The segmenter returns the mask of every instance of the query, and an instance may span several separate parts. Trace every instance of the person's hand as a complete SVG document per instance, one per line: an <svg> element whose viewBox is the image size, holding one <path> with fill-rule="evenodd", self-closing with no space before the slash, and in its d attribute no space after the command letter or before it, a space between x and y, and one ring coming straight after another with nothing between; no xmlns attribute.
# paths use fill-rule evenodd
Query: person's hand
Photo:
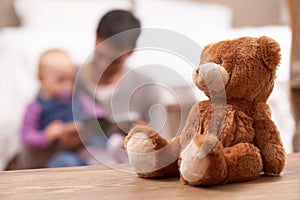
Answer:
<svg viewBox="0 0 300 200"><path fill-rule="evenodd" d="M46 136L50 142L52 142L61 137L63 133L63 123L61 121L57 120L53 121L46 126L45 131Z"/></svg>
<svg viewBox="0 0 300 200"><path fill-rule="evenodd" d="M64 124L64 135L72 135L77 134L77 130L76 125L74 122L71 122ZM79 124L78 126L80 126Z"/></svg>
<svg viewBox="0 0 300 200"><path fill-rule="evenodd" d="M128 121L111 124L113 125L108 129L110 133L114 132L118 132L124 134L122 135L126 136L130 130L134 127L138 125L142 125L145 126L148 124L145 121L138 119L136 120L132 122L133 121Z"/></svg>
<svg viewBox="0 0 300 200"><path fill-rule="evenodd" d="M81 129L81 125L79 124L80 123L76 124L73 122L72 122L64 125L62 137L59 139L61 144L62 144L65 149L70 150L75 150L80 146L82 146L82 142L80 136L79 138L78 131L79 133Z"/></svg>
<svg viewBox="0 0 300 200"><path fill-rule="evenodd" d="M138 119L136 120L135 121L134 126L138 125L142 125L146 126L147 124L148 123L143 120L139 119Z"/></svg>

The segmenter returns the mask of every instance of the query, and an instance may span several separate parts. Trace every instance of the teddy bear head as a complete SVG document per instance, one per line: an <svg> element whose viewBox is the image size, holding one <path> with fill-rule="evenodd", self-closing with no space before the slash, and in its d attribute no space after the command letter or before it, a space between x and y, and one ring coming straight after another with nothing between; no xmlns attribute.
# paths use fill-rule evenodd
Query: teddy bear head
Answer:
<svg viewBox="0 0 300 200"><path fill-rule="evenodd" d="M245 37L231 40L227 40L205 46L205 47L201 55L201 60L198 69L196 69L193 75L193 79L198 88L204 92L209 98L213 92L216 93L225 89L227 100L234 99L242 99L257 102L266 102L273 89L276 76L276 70L281 58L280 47L276 41L266 36L259 37L261 38Z"/></svg>

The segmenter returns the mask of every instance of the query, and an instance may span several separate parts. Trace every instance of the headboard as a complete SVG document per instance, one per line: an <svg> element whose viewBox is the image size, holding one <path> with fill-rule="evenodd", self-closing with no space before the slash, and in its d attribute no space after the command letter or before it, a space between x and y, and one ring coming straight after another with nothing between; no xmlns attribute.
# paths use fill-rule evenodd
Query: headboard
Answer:
<svg viewBox="0 0 300 200"><path fill-rule="evenodd" d="M192 1L202 3L214 3L226 5L232 9L233 13L233 18L232 25L233 27L244 26L258 26L274 24L280 24L284 23L282 19L282 15L284 8L284 0L250 0L252 1L246 0L189 0ZM11 26L17 26L20 24L19 20L16 15L13 8L13 4L14 0L0 0L0 27ZM130 0L134 7L134 2L139 0Z"/></svg>
<svg viewBox="0 0 300 200"><path fill-rule="evenodd" d="M19 20L14 11L13 4L14 0L1 0L0 3L0 29L1 27L10 26L18 26L20 24Z"/></svg>
<svg viewBox="0 0 300 200"><path fill-rule="evenodd" d="M229 6L232 10L233 16L232 27L247 26L254 26L273 25L277 25L281 24L286 23L285 14L285 2L282 0L250 0L252 1L246 0L190 0L193 1L207 3L217 3Z"/></svg>

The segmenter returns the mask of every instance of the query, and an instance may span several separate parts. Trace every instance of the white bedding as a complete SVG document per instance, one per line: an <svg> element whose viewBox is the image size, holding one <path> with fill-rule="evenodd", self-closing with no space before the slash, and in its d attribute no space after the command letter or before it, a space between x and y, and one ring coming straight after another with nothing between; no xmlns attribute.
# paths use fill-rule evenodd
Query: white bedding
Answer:
<svg viewBox="0 0 300 200"><path fill-rule="evenodd" d="M62 48L69 52L75 63L79 65L85 60L92 51L94 43L94 32L83 29L73 30L39 28L32 26L26 26L17 28L7 28L0 31L0 89L1 93L0 116L0 171L4 167L11 158L19 152L21 148L19 136L19 129L25 106L29 100L33 98L37 91L38 87L36 76L36 72L38 57L44 50L54 47ZM183 24L179 25L175 23L173 27L169 24L166 27L179 32L196 41L199 45L203 45L225 39L230 39L242 36L259 36L266 35L272 37L280 43L282 50L282 60L278 72L278 78L276 82L274 91L269 101L273 112L273 117L281 132L284 145L288 153L292 152L291 140L294 129L294 125L289 106L289 95L288 93L290 45L291 35L289 27L285 26L250 27L234 29L231 29L226 25L219 27L209 27L197 26L197 22L185 29L181 28L187 25L182 22ZM127 63L132 66L137 66L145 64L154 64L158 63L170 66L180 73L191 84L191 75L192 69L179 62L169 59L170 55L156 54L144 54L135 53ZM155 79L173 88L189 88L183 83L179 83L167 74L161 73L159 76L152 74ZM151 24L145 22L148 27L163 27L162 21L157 16ZM156 15L163 15L166 13L156 13ZM147 17L141 14L140 18ZM140 0L142 3L149 2ZM227 21L232 19L228 18Z"/></svg>

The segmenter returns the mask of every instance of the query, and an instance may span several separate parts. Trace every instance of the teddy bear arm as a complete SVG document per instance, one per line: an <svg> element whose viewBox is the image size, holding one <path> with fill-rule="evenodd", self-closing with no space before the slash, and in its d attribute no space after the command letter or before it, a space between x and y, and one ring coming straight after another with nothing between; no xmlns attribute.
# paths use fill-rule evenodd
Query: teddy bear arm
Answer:
<svg viewBox="0 0 300 200"><path fill-rule="evenodd" d="M260 150L261 155L263 160L263 171L267 174L271 175L272 174L280 174L284 168L286 163L286 155L280 136L280 134L275 124L271 119L271 113L269 107L266 103L262 103L257 106L256 113L254 117L255 140L255 144Z"/></svg>
<svg viewBox="0 0 300 200"><path fill-rule="evenodd" d="M222 134L221 135L220 139L225 147L232 146L239 143L253 143L254 138L255 136L255 132L253 126L253 119L243 112L244 111L233 109L227 109L226 118L223 124Z"/></svg>
<svg viewBox="0 0 300 200"><path fill-rule="evenodd" d="M181 147L182 149L186 147L193 138L196 133L198 132L199 126L200 114L200 110L199 106L203 104L201 103L196 103L191 109L186 121L185 125L181 133L180 140Z"/></svg>

